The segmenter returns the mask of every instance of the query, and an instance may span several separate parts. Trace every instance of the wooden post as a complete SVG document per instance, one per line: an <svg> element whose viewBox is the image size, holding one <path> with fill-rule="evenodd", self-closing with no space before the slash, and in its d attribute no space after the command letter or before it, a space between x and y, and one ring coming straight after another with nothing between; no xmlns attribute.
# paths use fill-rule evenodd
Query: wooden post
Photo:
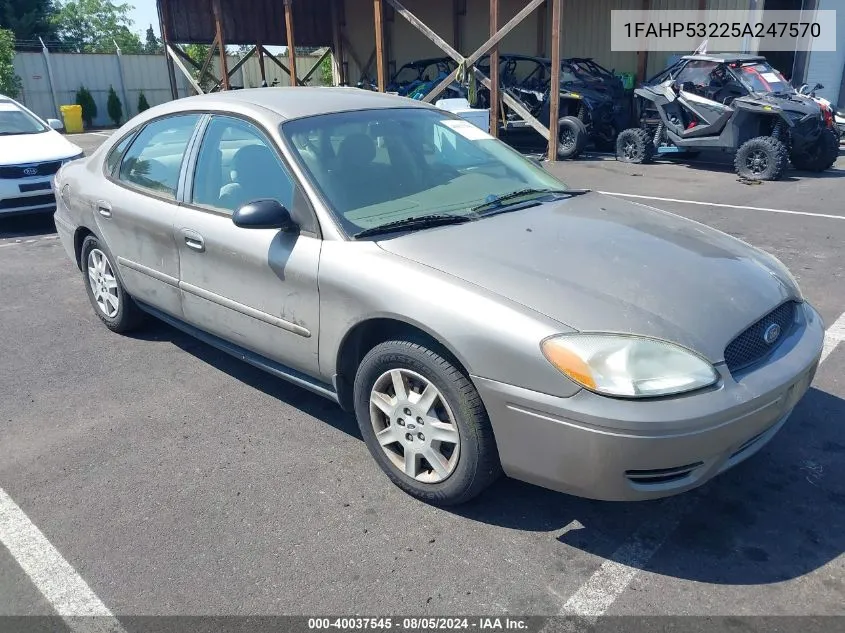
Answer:
<svg viewBox="0 0 845 633"><path fill-rule="evenodd" d="M637 75L636 79L638 83L645 81L647 72L648 58L648 52L645 47L646 43L643 43L643 50L639 50L637 53ZM642 10L647 12L650 8L650 0L642 0Z"/></svg>
<svg viewBox="0 0 845 633"><path fill-rule="evenodd" d="M290 86L297 86L296 58L295 51L294 28L292 5L292 0L285 0L285 16L289 66Z"/></svg>
<svg viewBox="0 0 845 633"><path fill-rule="evenodd" d="M548 156L549 161L557 160L559 136L558 125L560 100L559 95L561 59L560 40L561 16L561 0L550 0L552 4L551 27L551 39L550 44L551 48L550 97L550 110Z"/></svg>
<svg viewBox="0 0 845 633"><path fill-rule="evenodd" d="M264 59L263 48L259 41L256 45L256 49L258 56L258 61L262 86L266 86L266 76Z"/></svg>
<svg viewBox="0 0 845 633"><path fill-rule="evenodd" d="M213 0L212 5L214 15L216 34L216 40L219 48L221 77L223 90L230 90L228 67L228 61L226 56L225 43L223 32L222 17L222 11L220 7L220 0ZM198 79L202 82L202 76Z"/></svg>
<svg viewBox="0 0 845 633"><path fill-rule="evenodd" d="M499 105L499 49L498 43L490 50L490 79L492 87L490 91L490 109L489 113L490 125L490 134L498 139ZM490 0L490 37L494 36L498 32L499 26L499 0Z"/></svg>
<svg viewBox="0 0 845 633"><path fill-rule="evenodd" d="M159 0L158 7L159 19L163 45L166 51L170 42L168 26L169 17L167 0ZM165 58L171 92L172 99L178 99L178 87L176 82L176 78L174 65L170 55L166 53Z"/></svg>
<svg viewBox="0 0 845 633"><path fill-rule="evenodd" d="M382 0L373 0L374 4L375 37L376 51L375 49L378 88L379 92L385 92L386 88L386 71L385 64L383 10L383 5Z"/></svg>
<svg viewBox="0 0 845 633"><path fill-rule="evenodd" d="M332 47L333 57L332 61L333 79L336 85L345 85L343 57L343 45L341 33L341 22L340 9L338 5L342 0L331 0L332 39Z"/></svg>

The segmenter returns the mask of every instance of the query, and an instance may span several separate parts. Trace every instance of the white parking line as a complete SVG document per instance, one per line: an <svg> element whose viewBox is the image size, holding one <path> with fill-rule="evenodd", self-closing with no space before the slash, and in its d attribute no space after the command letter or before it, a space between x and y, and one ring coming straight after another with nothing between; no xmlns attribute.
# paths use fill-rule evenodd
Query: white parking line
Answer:
<svg viewBox="0 0 845 633"><path fill-rule="evenodd" d="M63 618L71 630L88 633L99 632L126 633L118 621L84 581L4 490L0 487L0 540L59 616Z"/></svg>
<svg viewBox="0 0 845 633"><path fill-rule="evenodd" d="M565 603L560 611L561 615L593 619L603 615L628 586L634 578L672 534L689 511L695 508L696 493L687 493L683 496L666 499L664 508L655 509L656 520L643 523ZM840 342L845 341L845 312L826 330L823 350L820 363L824 361Z"/></svg>
<svg viewBox="0 0 845 633"><path fill-rule="evenodd" d="M56 235L49 235L51 236L46 236L28 240L23 240L19 238L12 241L0 243L0 248L16 245L27 244L43 241L50 240L56 240L60 238Z"/></svg>
<svg viewBox="0 0 845 633"><path fill-rule="evenodd" d="M621 193L617 192L599 191L599 193L613 196L676 203L703 206L738 209L793 215L817 217L840 220L845 220L845 216L799 211L798 211L750 206L698 201L642 195Z"/></svg>

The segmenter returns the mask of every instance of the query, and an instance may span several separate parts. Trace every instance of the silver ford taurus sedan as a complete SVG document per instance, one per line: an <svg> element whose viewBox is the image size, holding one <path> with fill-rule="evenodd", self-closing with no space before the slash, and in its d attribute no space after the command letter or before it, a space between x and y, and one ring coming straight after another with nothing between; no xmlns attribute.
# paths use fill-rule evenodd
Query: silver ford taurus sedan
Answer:
<svg viewBox="0 0 845 633"><path fill-rule="evenodd" d="M772 256L705 226L655 209L563 185L538 166L464 120L419 102L357 89L283 88L247 90L188 98L151 109L127 123L89 158L64 166L55 178L57 229L68 254L81 271L94 312L114 332L129 331L148 313L278 376L331 399L355 415L372 456L395 485L426 502L455 505L476 495L501 474L584 497L613 500L650 499L691 489L753 454L774 436L811 383L822 350L823 324L784 266Z"/></svg>

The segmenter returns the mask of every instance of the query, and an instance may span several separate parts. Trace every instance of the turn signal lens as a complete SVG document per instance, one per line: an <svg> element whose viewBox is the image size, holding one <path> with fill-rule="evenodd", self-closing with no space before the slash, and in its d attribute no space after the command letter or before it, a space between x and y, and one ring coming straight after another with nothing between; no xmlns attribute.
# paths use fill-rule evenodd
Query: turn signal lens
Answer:
<svg viewBox="0 0 845 633"><path fill-rule="evenodd" d="M541 344L542 353L558 370L581 386L601 394L619 397L651 397L676 394L698 389L714 384L718 379L718 374L710 363L693 352L669 342L643 337L613 334L565 334L546 339Z"/></svg>

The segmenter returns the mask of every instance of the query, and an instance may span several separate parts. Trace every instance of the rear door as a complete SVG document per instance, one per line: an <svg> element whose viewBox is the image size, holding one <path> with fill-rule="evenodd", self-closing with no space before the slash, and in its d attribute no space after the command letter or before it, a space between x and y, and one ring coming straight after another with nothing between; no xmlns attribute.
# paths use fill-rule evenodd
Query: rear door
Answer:
<svg viewBox="0 0 845 633"><path fill-rule="evenodd" d="M246 120L230 116L213 115L203 134L185 196L184 206L179 209L173 233L179 249L181 299L184 319L192 325L289 367L313 375L317 373L317 352L319 309L317 278L321 241L313 213L271 140L258 126ZM276 229L245 229L234 226L231 217L233 212L246 202L274 198L287 208L300 227L299 232L286 232Z"/></svg>
<svg viewBox="0 0 845 633"><path fill-rule="evenodd" d="M97 227L107 246L116 260L127 291L137 299L175 316L181 315L181 303L178 288L178 254L172 228L178 206L176 201L178 185L184 159L200 118L197 113L165 117L148 123L133 136L118 143L106 159L106 179L99 190L92 193Z"/></svg>

